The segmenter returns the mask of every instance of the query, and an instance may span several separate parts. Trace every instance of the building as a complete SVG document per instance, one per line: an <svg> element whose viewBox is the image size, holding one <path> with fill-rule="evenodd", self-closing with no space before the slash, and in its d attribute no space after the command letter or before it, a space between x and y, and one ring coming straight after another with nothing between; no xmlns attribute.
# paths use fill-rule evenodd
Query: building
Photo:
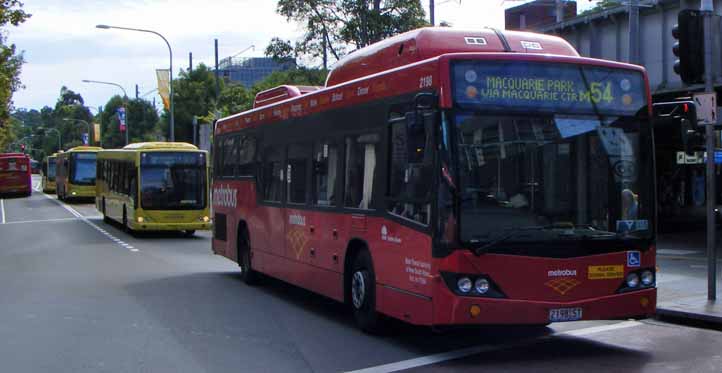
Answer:
<svg viewBox="0 0 722 373"><path fill-rule="evenodd" d="M672 47L676 41L672 35L672 29L677 22L678 13L683 9L700 9L700 0L639 0L639 26L635 40L631 40L629 29L629 9L626 4L552 23L540 23L533 31L561 36L574 46L582 56L630 63L632 59L647 69L654 102L672 101L703 90L704 84L686 85L674 71L675 56ZM662 122L657 122L655 126L656 155L658 188L658 207L661 226L674 227L687 223L703 227L705 215L705 167L701 164L702 152L697 152L697 162L690 162L683 156L681 162L679 155L684 149L681 139L681 122L661 126ZM718 18L713 24L714 31L713 52L713 68L714 86L720 103L719 93L722 87L722 43L720 39L722 25ZM534 8L521 6L507 10L507 18L530 18ZM714 9L718 16L722 10L722 0L714 0ZM635 51L630 57L630 45L638 45ZM718 186L717 200L722 202L720 190ZM721 186L722 181L718 171L717 185ZM527 15L522 17L526 8Z"/></svg>
<svg viewBox="0 0 722 373"><path fill-rule="evenodd" d="M570 19L576 17L577 13L577 6L576 1L570 0L565 0L558 2L555 0L538 0L511 8L505 10L505 28L509 30L519 30L517 31L532 30L557 23L557 6L561 6L561 15L563 19Z"/></svg>
<svg viewBox="0 0 722 373"><path fill-rule="evenodd" d="M291 60L284 62L278 62L269 57L253 57L249 58L227 57L219 61L219 73L222 78L228 81L239 83L249 88L272 73L278 71L284 71L297 68L295 60Z"/></svg>

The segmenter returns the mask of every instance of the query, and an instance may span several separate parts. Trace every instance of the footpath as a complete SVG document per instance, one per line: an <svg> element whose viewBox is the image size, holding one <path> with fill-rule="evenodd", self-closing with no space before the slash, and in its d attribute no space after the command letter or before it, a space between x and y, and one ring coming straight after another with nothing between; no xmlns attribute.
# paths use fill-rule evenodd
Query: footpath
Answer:
<svg viewBox="0 0 722 373"><path fill-rule="evenodd" d="M657 306L657 317L667 321L705 324L714 328L722 328L722 261L717 260L717 301L708 301L706 238L705 231L668 234L662 234L658 237L657 252L658 273L657 278L658 295ZM722 254L718 244L718 258L722 258ZM722 239L722 235L718 232L718 241Z"/></svg>

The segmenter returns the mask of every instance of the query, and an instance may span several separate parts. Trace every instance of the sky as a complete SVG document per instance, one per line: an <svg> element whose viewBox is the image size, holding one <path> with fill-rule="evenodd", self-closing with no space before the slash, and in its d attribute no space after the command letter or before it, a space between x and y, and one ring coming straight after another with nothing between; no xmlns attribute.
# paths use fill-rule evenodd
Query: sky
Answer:
<svg viewBox="0 0 722 373"><path fill-rule="evenodd" d="M83 79L112 82L123 86L129 96L134 97L137 83L141 96L157 88L155 69L168 69L170 59L167 47L161 38L152 34L130 31L97 29L94 25L101 24L154 30L162 34L172 46L174 76L182 69L188 69L190 51L193 55L193 66L202 63L214 65L214 39L219 39L219 59L242 52L242 57L260 57L269 41L275 36L288 40L298 40L303 34L302 28L275 13L276 0L80 0L72 1L50 0L34 0L26 2L24 9L33 16L18 27L8 27L5 31L10 42L16 44L18 50L24 51L25 63L22 69L21 80L25 88L15 93L13 100L16 108L39 109L45 106L54 107L62 85L81 94L87 105L95 108L106 103L111 96L122 93L119 88L109 85L82 83ZM436 22L447 21L457 28L476 29L488 26L504 28L503 9L527 1L497 0L436 0ZM592 7L594 2L579 0L578 7L582 10ZM155 99L160 108L160 98L152 91L144 97L149 100Z"/></svg>

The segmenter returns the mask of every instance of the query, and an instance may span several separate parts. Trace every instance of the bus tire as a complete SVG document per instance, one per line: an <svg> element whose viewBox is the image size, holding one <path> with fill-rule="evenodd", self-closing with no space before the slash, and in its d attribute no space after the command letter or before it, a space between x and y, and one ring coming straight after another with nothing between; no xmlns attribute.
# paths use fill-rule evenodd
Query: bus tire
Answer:
<svg viewBox="0 0 722 373"><path fill-rule="evenodd" d="M127 214L127 210L125 204L123 207L122 223L123 225L123 231L127 233L131 233L133 231L132 230L128 224Z"/></svg>
<svg viewBox="0 0 722 373"><path fill-rule="evenodd" d="M375 274L371 257L367 250L360 250L356 256L352 265L350 287L351 305L356 322L358 327L366 333L375 334L379 334L382 327L382 316L376 311Z"/></svg>
<svg viewBox="0 0 722 373"><path fill-rule="evenodd" d="M250 243L248 233L243 227L239 232L237 242L237 250L238 264L241 270L241 278L244 283L252 286L258 284L259 280L259 273L253 270Z"/></svg>
<svg viewBox="0 0 722 373"><path fill-rule="evenodd" d="M101 206L103 218L104 223L110 223L111 219L107 216L106 211L106 202L104 196L102 199Z"/></svg>

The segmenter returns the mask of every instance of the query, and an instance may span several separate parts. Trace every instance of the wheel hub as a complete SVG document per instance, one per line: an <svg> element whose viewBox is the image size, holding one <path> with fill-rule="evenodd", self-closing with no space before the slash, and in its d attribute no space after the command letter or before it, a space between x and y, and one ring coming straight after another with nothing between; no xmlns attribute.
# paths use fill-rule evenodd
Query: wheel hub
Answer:
<svg viewBox="0 0 722 373"><path fill-rule="evenodd" d="M361 271L358 271L353 274L352 281L352 298L353 304L356 309L360 309L364 303L365 297L365 282L363 274Z"/></svg>

